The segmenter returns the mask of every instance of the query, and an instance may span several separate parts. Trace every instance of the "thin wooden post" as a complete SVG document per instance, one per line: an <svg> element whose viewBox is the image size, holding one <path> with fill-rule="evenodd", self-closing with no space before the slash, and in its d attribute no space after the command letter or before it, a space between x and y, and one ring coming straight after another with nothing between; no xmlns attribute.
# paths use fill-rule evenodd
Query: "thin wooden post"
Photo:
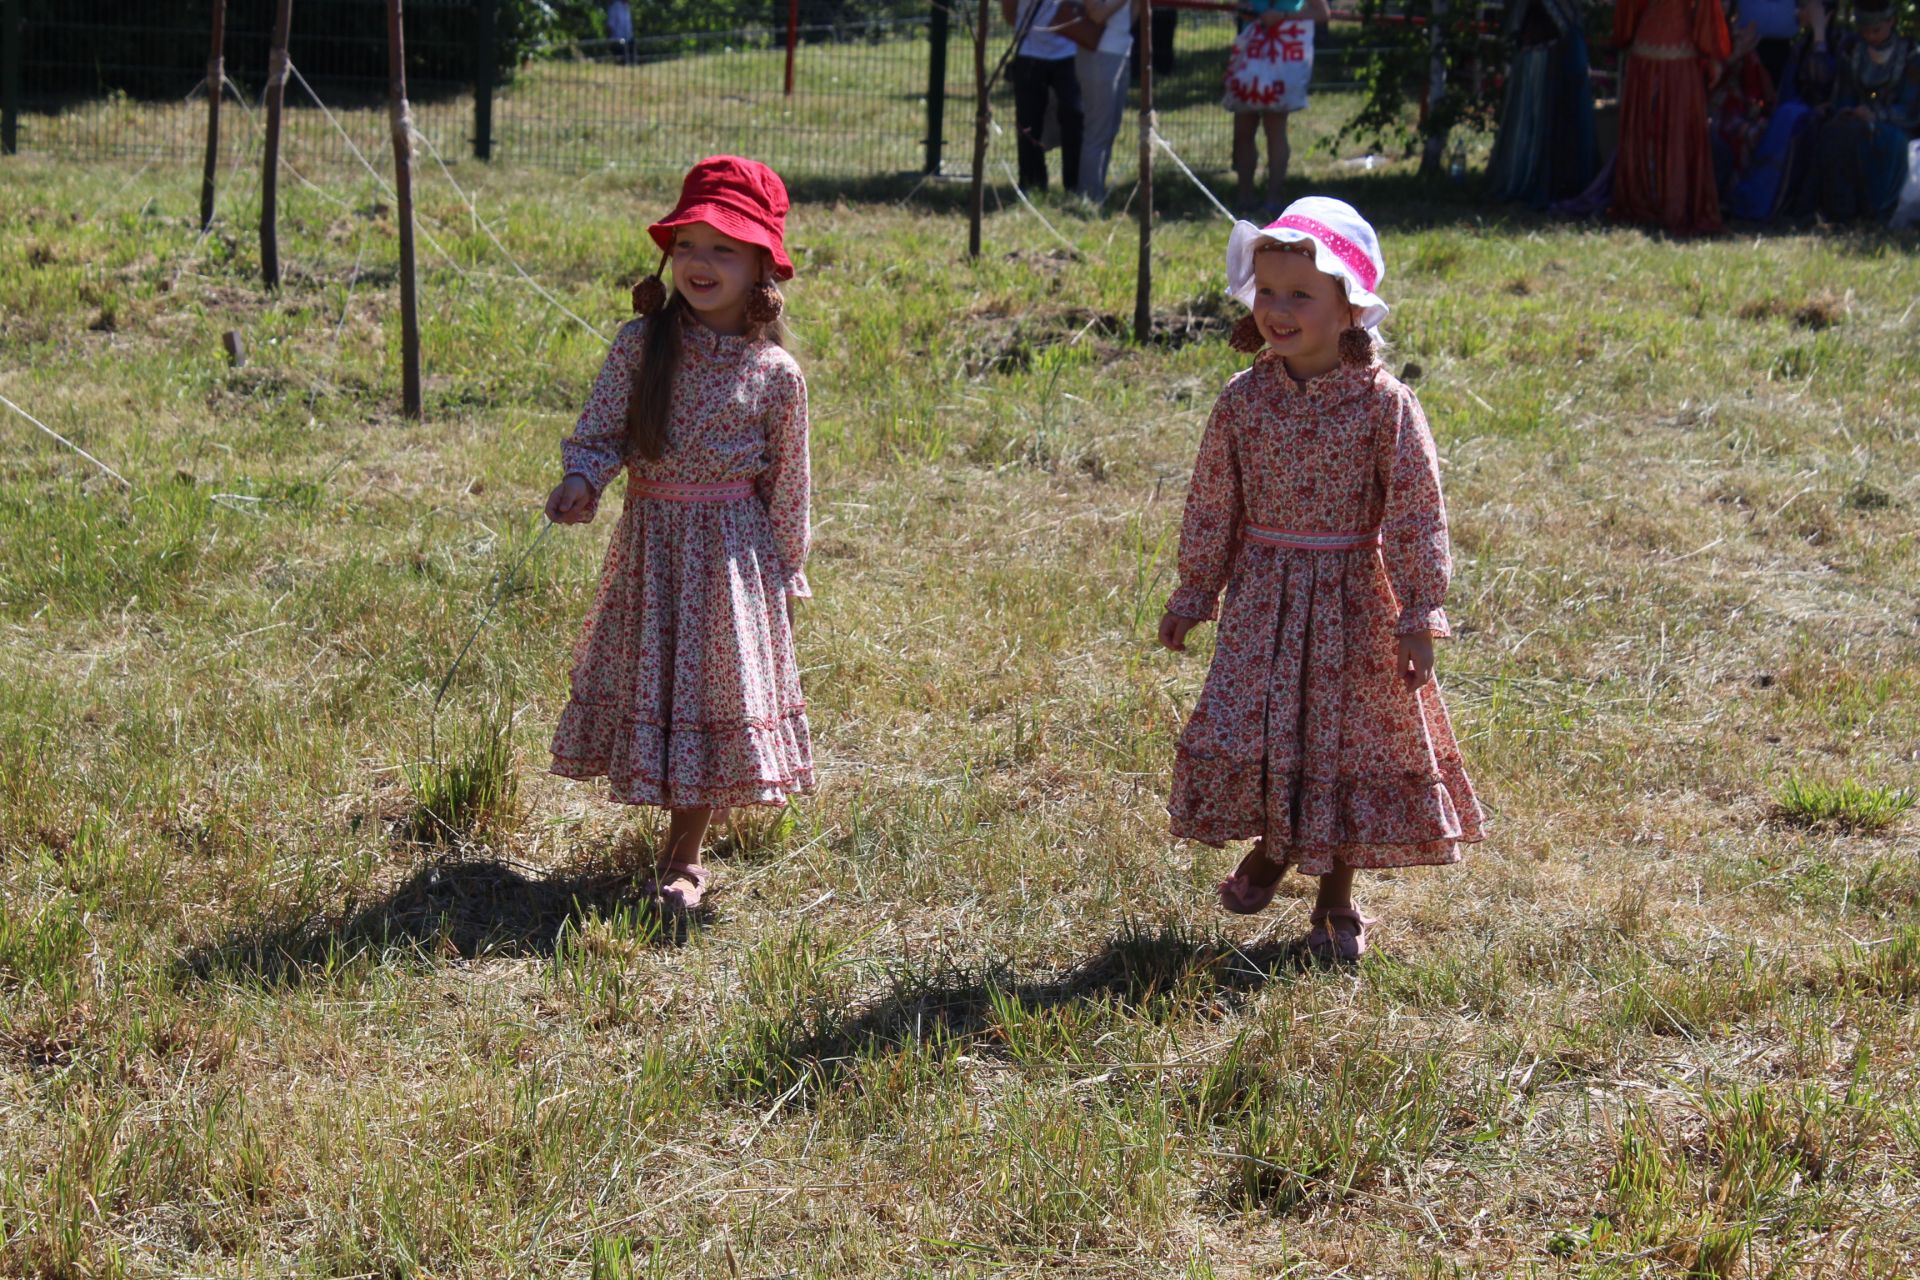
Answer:
<svg viewBox="0 0 1920 1280"><path fill-rule="evenodd" d="M942 159L948 47L950 32L950 0L933 0L929 31L929 60L927 102L927 126L925 174L939 173Z"/></svg>
<svg viewBox="0 0 1920 1280"><path fill-rule="evenodd" d="M789 0L788 13L785 76L785 96L789 97L793 96L795 81L795 61L797 42L799 7L799 0Z"/></svg>
<svg viewBox="0 0 1920 1280"><path fill-rule="evenodd" d="M14 155L18 148L18 118L21 93L22 59L25 28L24 0L0 0L0 154Z"/></svg>
<svg viewBox="0 0 1920 1280"><path fill-rule="evenodd" d="M418 420L422 414L413 208L411 188L411 121L406 89L401 0L387 0L390 79L390 110L400 241L400 276L403 377L403 413L408 419Z"/></svg>
<svg viewBox="0 0 1920 1280"><path fill-rule="evenodd" d="M984 169L989 140L990 115L989 86L986 64L990 0L975 0L976 24L974 35L974 75L976 96L975 131L972 161L969 224L968 259L978 261L982 247L982 227L984 215Z"/></svg>
<svg viewBox="0 0 1920 1280"><path fill-rule="evenodd" d="M1150 341L1152 334L1152 242L1154 215L1153 179L1153 137L1157 127L1153 106L1152 60L1150 47L1143 50L1140 60L1139 171L1138 201L1140 225L1134 328L1135 342L1142 345ZM1152 0L1141 0L1139 31L1151 32Z"/></svg>
<svg viewBox="0 0 1920 1280"><path fill-rule="evenodd" d="M277 290L281 281L277 241L277 179L283 104L289 64L287 49L290 30L292 0L277 0L275 21L270 46L266 104L266 117L262 180L262 202L260 232L263 279L268 290Z"/></svg>
<svg viewBox="0 0 1920 1280"><path fill-rule="evenodd" d="M1432 116L1444 111L1442 99L1446 92L1448 77L1447 25L1450 7L1448 0L1432 0L1429 22L1429 60L1427 96L1421 124L1424 135L1419 175L1430 178L1438 176L1442 168L1448 132L1445 128L1435 130L1431 124Z"/></svg>
<svg viewBox="0 0 1920 1280"><path fill-rule="evenodd" d="M203 232L210 227L214 211L218 170L220 110L224 96L224 23L227 0L212 0L210 50L207 65L208 116L206 148L202 182L200 227Z"/></svg>
<svg viewBox="0 0 1920 1280"><path fill-rule="evenodd" d="M475 49L476 61L474 69L475 89L474 153L477 159L490 161L493 147L493 103L496 68L496 0L475 0L476 14Z"/></svg>

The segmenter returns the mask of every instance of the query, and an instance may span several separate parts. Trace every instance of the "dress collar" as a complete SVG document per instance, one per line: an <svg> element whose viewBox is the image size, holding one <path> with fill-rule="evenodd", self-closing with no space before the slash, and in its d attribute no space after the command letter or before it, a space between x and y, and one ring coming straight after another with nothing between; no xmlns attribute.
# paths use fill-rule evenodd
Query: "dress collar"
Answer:
<svg viewBox="0 0 1920 1280"><path fill-rule="evenodd" d="M692 315L683 316L681 327L683 349L707 358L721 358L740 355L752 340L746 334L730 335L718 333Z"/></svg>
<svg viewBox="0 0 1920 1280"><path fill-rule="evenodd" d="M1322 404L1340 403L1373 388L1381 368L1377 362L1362 366L1342 363L1326 373L1301 382L1295 380L1289 373L1279 352L1269 348L1257 355L1254 368L1262 371L1284 396L1297 396L1309 403Z"/></svg>

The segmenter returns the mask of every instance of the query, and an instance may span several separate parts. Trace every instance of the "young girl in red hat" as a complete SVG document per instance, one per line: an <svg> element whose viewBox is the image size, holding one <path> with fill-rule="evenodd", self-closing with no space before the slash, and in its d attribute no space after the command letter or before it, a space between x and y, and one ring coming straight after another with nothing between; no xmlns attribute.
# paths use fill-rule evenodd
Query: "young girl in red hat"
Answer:
<svg viewBox="0 0 1920 1280"><path fill-rule="evenodd" d="M1178 557L1179 584L1159 625L1160 642L1178 652L1197 623L1220 616L1212 669L1178 746L1169 808L1173 833L1215 845L1251 837L1255 844L1219 891L1224 908L1243 915L1265 908L1288 865L1320 879L1305 946L1316 957L1354 961L1367 949L1369 925L1351 896L1356 870L1457 862L1459 844L1482 838L1482 818L1433 675L1433 638L1451 634L1443 607L1452 566L1435 447L1417 399L1376 361L1374 330L1389 308L1375 292L1385 269L1373 228L1343 201L1310 196L1294 202L1270 225L1237 222L1227 251L1230 293L1253 309L1233 334L1235 348L1260 354L1224 388L1204 433L1187 498Z"/></svg>
<svg viewBox="0 0 1920 1280"><path fill-rule="evenodd" d="M571 778L607 777L614 801L669 808L670 830L647 889L666 907L683 910L698 905L710 882L700 851L710 823L733 805L778 805L813 786L811 748L793 642L789 601L811 595L803 569L810 541L808 427L805 378L783 345L782 298L774 284L794 275L782 242L789 197L778 175L758 162L720 155L692 167L673 213L648 229L664 255L660 268L632 291L637 318L621 328L562 456L566 474L546 501L548 518L563 524L592 521L604 486L623 468L630 473L623 510L611 539L596 597L575 650L570 697L552 741L553 772ZM672 291L659 277L671 262Z"/></svg>

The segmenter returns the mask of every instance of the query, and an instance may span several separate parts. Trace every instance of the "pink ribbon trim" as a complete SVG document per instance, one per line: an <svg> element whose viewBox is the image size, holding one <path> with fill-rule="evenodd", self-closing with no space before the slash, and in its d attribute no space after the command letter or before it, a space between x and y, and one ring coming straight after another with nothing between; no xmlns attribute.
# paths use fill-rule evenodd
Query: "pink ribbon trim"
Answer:
<svg viewBox="0 0 1920 1280"><path fill-rule="evenodd" d="M682 503L729 500L752 496L755 491L753 481L747 480L713 483L696 483L645 481L635 479L632 483L632 492L639 497Z"/></svg>
<svg viewBox="0 0 1920 1280"><path fill-rule="evenodd" d="M1378 272L1370 258L1358 244L1315 219L1299 215L1287 215L1270 224L1267 229L1287 229L1301 231L1317 239L1354 272L1362 287L1372 293L1378 281Z"/></svg>
<svg viewBox="0 0 1920 1280"><path fill-rule="evenodd" d="M1243 534L1248 541L1289 549L1315 551L1350 551L1378 545L1382 539L1379 528L1357 532L1311 532L1280 530L1247 524L1243 526Z"/></svg>

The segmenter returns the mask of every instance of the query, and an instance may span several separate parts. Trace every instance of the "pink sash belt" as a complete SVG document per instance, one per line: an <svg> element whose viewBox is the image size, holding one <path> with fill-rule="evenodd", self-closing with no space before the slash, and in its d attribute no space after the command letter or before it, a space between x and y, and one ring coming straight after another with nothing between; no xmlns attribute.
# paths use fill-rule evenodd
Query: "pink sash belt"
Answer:
<svg viewBox="0 0 1920 1280"><path fill-rule="evenodd" d="M1359 532L1305 532L1271 529L1248 524L1242 527L1246 541L1293 550L1342 552L1362 549L1378 545L1382 539L1378 528Z"/></svg>
<svg viewBox="0 0 1920 1280"><path fill-rule="evenodd" d="M631 483L631 491L635 496L671 502L690 503L733 500L753 496L756 491L752 480L743 480L715 483L695 483L647 481L636 478Z"/></svg>

